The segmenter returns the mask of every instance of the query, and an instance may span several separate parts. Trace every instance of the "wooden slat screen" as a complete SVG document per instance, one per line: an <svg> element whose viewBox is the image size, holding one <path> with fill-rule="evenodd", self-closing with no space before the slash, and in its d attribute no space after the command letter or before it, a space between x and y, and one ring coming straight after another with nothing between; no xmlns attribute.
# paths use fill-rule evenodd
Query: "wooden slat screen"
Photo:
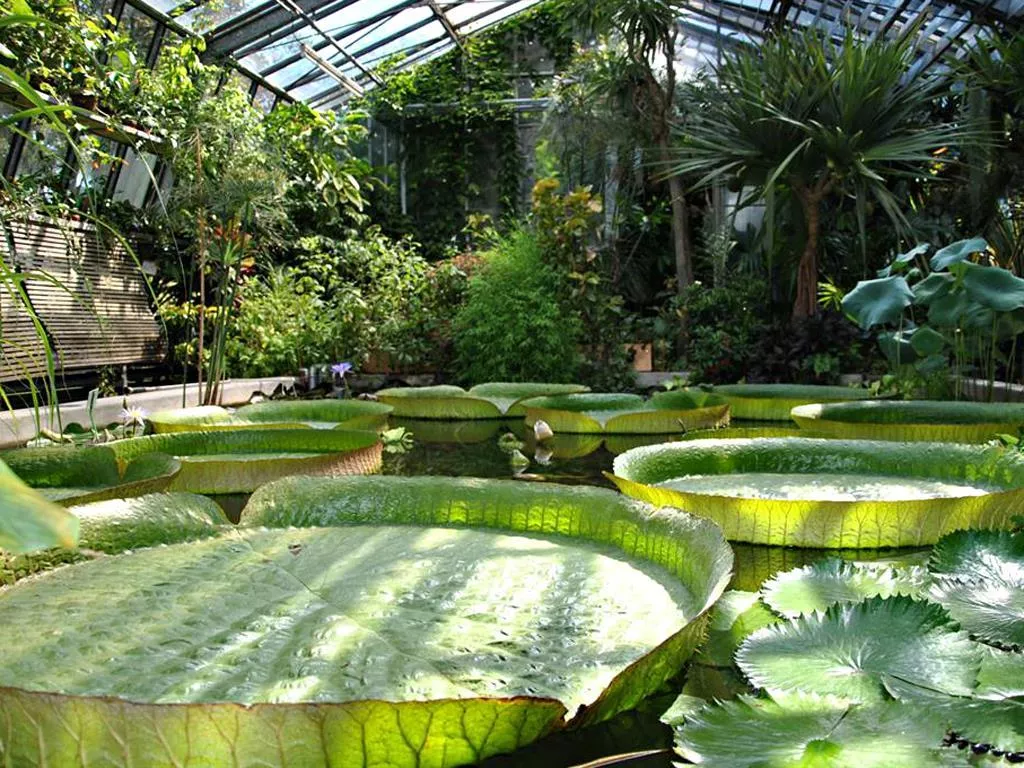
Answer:
<svg viewBox="0 0 1024 768"><path fill-rule="evenodd" d="M160 361L164 348L160 327L151 311L149 293L137 263L116 238L99 236L93 227L77 222L32 222L11 224L9 230L14 246L14 257L10 256L5 237L1 245L7 262L23 273L34 272L50 278L26 280L25 288L34 309L44 325L57 358L58 371L70 372L106 366ZM31 320L21 305L7 295L1 304L3 325L0 336L0 382L46 374L45 362Z"/></svg>

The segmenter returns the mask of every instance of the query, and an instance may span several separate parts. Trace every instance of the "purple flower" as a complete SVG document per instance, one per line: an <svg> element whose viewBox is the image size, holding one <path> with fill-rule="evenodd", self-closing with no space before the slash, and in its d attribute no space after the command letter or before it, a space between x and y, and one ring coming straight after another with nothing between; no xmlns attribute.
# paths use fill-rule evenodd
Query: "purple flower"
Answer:
<svg viewBox="0 0 1024 768"><path fill-rule="evenodd" d="M344 378L345 375L352 370L353 366L350 362L340 362L332 365L331 370L335 375Z"/></svg>

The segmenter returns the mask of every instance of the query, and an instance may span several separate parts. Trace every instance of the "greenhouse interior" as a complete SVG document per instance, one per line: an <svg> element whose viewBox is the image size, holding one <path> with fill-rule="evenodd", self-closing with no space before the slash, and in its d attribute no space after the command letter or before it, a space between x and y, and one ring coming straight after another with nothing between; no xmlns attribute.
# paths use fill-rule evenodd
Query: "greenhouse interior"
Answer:
<svg viewBox="0 0 1024 768"><path fill-rule="evenodd" d="M672 768L919 768L1024 763L1024 0L0 0L0 764L6 768Z"/></svg>

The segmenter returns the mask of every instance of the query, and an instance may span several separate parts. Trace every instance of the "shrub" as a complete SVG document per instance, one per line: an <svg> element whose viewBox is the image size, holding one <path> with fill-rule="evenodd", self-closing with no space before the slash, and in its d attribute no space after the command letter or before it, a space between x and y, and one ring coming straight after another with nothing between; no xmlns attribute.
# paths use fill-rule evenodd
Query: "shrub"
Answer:
<svg viewBox="0 0 1024 768"><path fill-rule="evenodd" d="M578 315L563 310L558 299L558 277L543 261L541 248L535 235L528 230L518 229L499 239L491 250L484 254L484 264L469 283L467 301L455 319L455 367L458 377L466 383L493 381L536 381L569 382L577 376L579 365L577 341L583 333Z"/></svg>

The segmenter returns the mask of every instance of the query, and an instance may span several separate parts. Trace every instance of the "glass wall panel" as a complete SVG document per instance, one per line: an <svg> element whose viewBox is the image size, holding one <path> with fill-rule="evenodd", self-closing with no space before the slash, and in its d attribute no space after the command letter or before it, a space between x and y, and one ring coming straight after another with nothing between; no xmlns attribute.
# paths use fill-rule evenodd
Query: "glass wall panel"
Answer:
<svg viewBox="0 0 1024 768"><path fill-rule="evenodd" d="M135 52L140 62L145 62L156 28L156 23L151 17L132 7L126 5L122 13L118 28L129 35L135 44Z"/></svg>
<svg viewBox="0 0 1024 768"><path fill-rule="evenodd" d="M113 194L113 200L118 201L126 201L136 207L140 207L144 204L149 186L156 171L158 158L154 155L149 153L138 154L134 149L128 148L125 158L124 164L121 168Z"/></svg>
<svg viewBox="0 0 1024 768"><path fill-rule="evenodd" d="M17 178L44 186L55 188L63 186L59 179L63 172L67 167L65 161L67 150L67 142L62 133L51 128L47 125L37 123L32 126L28 134L17 171Z"/></svg>

